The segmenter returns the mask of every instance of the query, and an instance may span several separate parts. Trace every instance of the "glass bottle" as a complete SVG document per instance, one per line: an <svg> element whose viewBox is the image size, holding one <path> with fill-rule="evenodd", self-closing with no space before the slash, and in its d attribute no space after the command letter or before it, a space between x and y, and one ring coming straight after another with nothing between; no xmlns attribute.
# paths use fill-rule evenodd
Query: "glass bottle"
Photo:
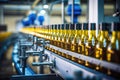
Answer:
<svg viewBox="0 0 120 80"><path fill-rule="evenodd" d="M57 24L55 24L54 29L55 27L54 32L54 46L58 45L57 44Z"/></svg>
<svg viewBox="0 0 120 80"><path fill-rule="evenodd" d="M58 41L58 45L56 46L61 47L61 42L62 30L62 25L60 23L59 27L60 26L59 34Z"/></svg>
<svg viewBox="0 0 120 80"><path fill-rule="evenodd" d="M82 24L80 23L76 25L77 30L76 33L77 34L76 37L76 51L74 52L80 53L80 49L78 47L79 41L81 40L81 36L82 26Z"/></svg>
<svg viewBox="0 0 120 80"><path fill-rule="evenodd" d="M69 27L69 25L65 24L64 23L64 28L62 40L61 48L65 49L65 44L67 33L67 31Z"/></svg>
<svg viewBox="0 0 120 80"><path fill-rule="evenodd" d="M90 31L89 29L89 35L87 41L85 43L85 55L88 56L94 57L95 49L97 39L96 38L96 24L94 23L90 23L89 26ZM85 66L94 67L91 65L93 64L89 65L90 63L87 61L85 61ZM87 34L86 33L86 35L87 35Z"/></svg>
<svg viewBox="0 0 120 80"><path fill-rule="evenodd" d="M74 26L74 30L72 32L73 35L70 37L72 37L71 42L71 51L76 52L77 50L76 45L77 47L76 43L78 43L76 41L78 40L76 40L78 36L77 24L74 24L73 28Z"/></svg>
<svg viewBox="0 0 120 80"><path fill-rule="evenodd" d="M77 47L76 43L78 43L76 41L78 32L77 28L77 24L72 24L71 29L71 38L70 36L71 39L70 40L71 44L70 45L71 51L75 52L76 51L77 51L76 45ZM77 58L76 59L73 55L71 59L71 60L77 62L78 61Z"/></svg>
<svg viewBox="0 0 120 80"><path fill-rule="evenodd" d="M61 48L65 49L65 45L66 35L67 34L66 31L66 27L67 29L66 24L62 24L62 30L61 43ZM65 57L67 55L63 52L62 51L62 56Z"/></svg>
<svg viewBox="0 0 120 80"><path fill-rule="evenodd" d="M52 45L55 45L55 35L56 37L55 31L55 27L57 26L53 25L52 26ZM55 52L55 49L51 48L53 49L50 51Z"/></svg>
<svg viewBox="0 0 120 80"><path fill-rule="evenodd" d="M70 46L71 42L70 44L71 31L71 25L73 24L68 24L65 26L69 26L69 29L65 31L67 32L66 36L66 38L65 41L66 39L65 44L65 48L66 50L70 50ZM68 53L68 55L66 55L66 58L71 59L71 57Z"/></svg>
<svg viewBox="0 0 120 80"><path fill-rule="evenodd" d="M95 56L95 58L102 60L105 60L106 58L106 52L109 41L108 32L108 23L100 23L100 34L101 34L98 41L96 45ZM101 71L103 69L102 66L96 65L95 69Z"/></svg>
<svg viewBox="0 0 120 80"><path fill-rule="evenodd" d="M50 25L50 43L52 46L53 42L52 40L53 36L53 25ZM48 49L51 51L52 49L53 48Z"/></svg>
<svg viewBox="0 0 120 80"><path fill-rule="evenodd" d="M60 47L64 49L64 43L63 45L64 40L65 28L64 24L61 24L61 32L60 39L61 37L60 41L61 39Z"/></svg>
<svg viewBox="0 0 120 80"><path fill-rule="evenodd" d="M85 53L85 44L88 37L87 34L88 36L88 23L83 23L82 26L81 37L78 42L78 53L84 55ZM80 59L79 58L78 63L79 63L84 65L85 61L84 61Z"/></svg>
<svg viewBox="0 0 120 80"><path fill-rule="evenodd" d="M61 47L61 39L62 31L62 27L60 23L58 26L59 34L58 35L57 46L60 47ZM63 54L59 51L56 52L60 55Z"/></svg>
<svg viewBox="0 0 120 80"><path fill-rule="evenodd" d="M106 57L108 62L117 63L115 64L120 64L120 23L113 22L111 28L112 26L112 37L110 42L107 48L107 54L106 52L107 56ZM110 75L112 74L113 75L117 76L117 72L116 74L109 69L107 69L107 74ZM119 75L118 74L118 76L119 76Z"/></svg>

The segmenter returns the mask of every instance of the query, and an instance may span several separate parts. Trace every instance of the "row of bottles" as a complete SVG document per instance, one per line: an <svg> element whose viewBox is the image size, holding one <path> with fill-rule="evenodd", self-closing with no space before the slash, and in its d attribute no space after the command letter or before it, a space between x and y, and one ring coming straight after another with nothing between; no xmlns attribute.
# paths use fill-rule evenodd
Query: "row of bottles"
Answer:
<svg viewBox="0 0 120 80"><path fill-rule="evenodd" d="M110 24L106 23L101 23L99 27L99 34L97 38L96 35L96 24L94 23L89 23L91 24L85 23L81 23L83 24L58 24L46 26L43 28L41 28L41 33L39 33L45 36L42 36L48 40L50 40L51 44L62 48L68 50L82 54L88 56L94 57L101 60L104 60L116 63L120 63L120 60L116 58L120 56L118 54L120 50L119 47L119 42L120 36L119 38L120 31L119 29L120 23L114 23ZM109 37L109 31L110 27L112 30L112 35L113 36ZM117 54L114 56L115 58L113 58L113 57L114 54ZM65 56L64 53L63 56ZM86 64L87 66L87 61Z"/></svg>
<svg viewBox="0 0 120 80"><path fill-rule="evenodd" d="M88 23L70 24L61 24L49 25L45 26L39 31L36 30L36 32L39 32L42 36L44 38L50 41L50 45L51 44L58 47L80 54L87 56L93 57L100 60L104 60L110 62L118 64L120 64L120 23L116 23L115 22L111 23L100 23L98 27L95 23ZM55 50L49 47L46 47L47 49L52 51L62 56L78 63L95 69L100 71L104 69L102 66L92 64L86 61L84 61L80 59L74 57L70 55L66 55L65 53ZM96 30L97 26L99 29L99 33L97 37L96 35ZM107 70L107 74L111 75L111 72L108 68ZM109 31L111 30L112 34L110 37Z"/></svg>

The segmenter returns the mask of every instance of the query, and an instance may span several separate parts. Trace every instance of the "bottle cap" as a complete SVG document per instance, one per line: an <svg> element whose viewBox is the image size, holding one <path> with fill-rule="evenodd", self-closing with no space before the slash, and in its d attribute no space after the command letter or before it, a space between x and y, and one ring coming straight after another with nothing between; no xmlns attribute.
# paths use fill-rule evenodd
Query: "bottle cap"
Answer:
<svg viewBox="0 0 120 80"><path fill-rule="evenodd" d="M74 30L75 29L74 24L70 24L70 30Z"/></svg>
<svg viewBox="0 0 120 80"><path fill-rule="evenodd" d="M61 28L63 31L64 27L64 24L61 24Z"/></svg>
<svg viewBox="0 0 120 80"><path fill-rule="evenodd" d="M112 31L120 31L120 23L116 22L112 22L112 26L111 24L112 28Z"/></svg>
<svg viewBox="0 0 120 80"><path fill-rule="evenodd" d="M88 30L88 23L83 23L83 30Z"/></svg>
<svg viewBox="0 0 120 80"><path fill-rule="evenodd" d="M96 24L94 23L90 23L90 30L96 30Z"/></svg>
<svg viewBox="0 0 120 80"><path fill-rule="evenodd" d="M60 24L58 24L58 29L60 29Z"/></svg>
<svg viewBox="0 0 120 80"><path fill-rule="evenodd" d="M57 24L54 25L55 29L57 29Z"/></svg>
<svg viewBox="0 0 120 80"><path fill-rule="evenodd" d="M108 28L109 24L107 23L100 23L100 30L107 31L108 31Z"/></svg>
<svg viewBox="0 0 120 80"><path fill-rule="evenodd" d="M52 23L51 27L52 25L52 29L54 29L54 25Z"/></svg>
<svg viewBox="0 0 120 80"><path fill-rule="evenodd" d="M76 24L76 30L81 30L82 26L82 24L80 23L78 24Z"/></svg>
<svg viewBox="0 0 120 80"><path fill-rule="evenodd" d="M68 30L69 28L69 24L66 24L65 29Z"/></svg>

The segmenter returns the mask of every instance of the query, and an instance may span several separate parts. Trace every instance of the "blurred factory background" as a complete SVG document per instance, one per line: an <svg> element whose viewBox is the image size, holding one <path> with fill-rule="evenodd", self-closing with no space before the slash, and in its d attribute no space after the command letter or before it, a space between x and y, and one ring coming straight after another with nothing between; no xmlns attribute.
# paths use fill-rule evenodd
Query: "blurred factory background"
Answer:
<svg viewBox="0 0 120 80"><path fill-rule="evenodd" d="M120 0L0 0L0 80L58 80L120 80L120 22Z"/></svg>
<svg viewBox="0 0 120 80"><path fill-rule="evenodd" d="M21 20L26 16L27 16L28 12L31 10L31 6L34 5L35 0L0 0L0 24L6 24L7 26L7 31L14 31L15 33L16 29L16 26L20 21ZM44 5L48 5L47 6L45 10L47 11L48 17L48 22L47 20L43 23L46 24L58 24L62 23L62 5L60 1L54 0L43 0L39 1L39 0L38 1L33 9L37 12L38 12L44 8ZM80 5L82 9L82 11L81 16L78 17L78 21L81 22L87 22L88 18L87 20L88 12L88 4L87 0L80 0ZM112 16L115 12L115 3L117 3L113 0L105 0L104 7L104 14L108 16ZM68 1L66 0L65 1L64 5L65 9L65 19L66 23L70 23L70 18L67 14Z"/></svg>

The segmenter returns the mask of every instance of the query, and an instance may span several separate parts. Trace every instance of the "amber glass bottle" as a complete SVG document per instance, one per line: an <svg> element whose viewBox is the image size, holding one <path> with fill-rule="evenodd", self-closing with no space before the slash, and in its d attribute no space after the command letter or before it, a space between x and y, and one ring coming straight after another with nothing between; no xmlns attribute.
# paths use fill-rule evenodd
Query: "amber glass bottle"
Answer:
<svg viewBox="0 0 120 80"><path fill-rule="evenodd" d="M83 23L82 25L81 36L78 42L78 53L84 55L85 53L85 44L88 37L88 23ZM84 65L85 61L84 61L80 59L79 58L78 63L79 63Z"/></svg>
<svg viewBox="0 0 120 80"><path fill-rule="evenodd" d="M48 35L47 33L48 37L49 42L50 40L50 25L48 25ZM50 50L50 48L51 47L47 46L47 49Z"/></svg>
<svg viewBox="0 0 120 80"><path fill-rule="evenodd" d="M90 28L89 33L88 40L86 41L85 46L85 55L88 56L94 57L95 50L96 40L97 42L96 35L96 27L95 23L90 23L89 26L89 30ZM85 61L85 66L92 67L92 66L91 64L90 66L88 61Z"/></svg>
<svg viewBox="0 0 120 80"><path fill-rule="evenodd" d="M70 50L70 43L71 31L71 24L67 24L69 25L69 29L67 30L67 34L65 44L65 48L66 50Z"/></svg>
<svg viewBox="0 0 120 80"><path fill-rule="evenodd" d="M53 25L50 25L50 44L53 45ZM52 51L52 48L50 48L50 51Z"/></svg>
<svg viewBox="0 0 120 80"><path fill-rule="evenodd" d="M71 30L70 43L71 43L70 46L70 50L74 52L77 51L76 48L77 50L76 46L76 42L77 34L77 30L76 25L78 24L72 24L71 26ZM76 59L73 55L71 59L71 60L77 62L77 57Z"/></svg>
<svg viewBox="0 0 120 80"><path fill-rule="evenodd" d="M76 25L76 47L75 45L76 51L74 52L80 53L80 49L78 47L79 42L81 39L82 32L81 34L82 30L82 23L80 23Z"/></svg>
<svg viewBox="0 0 120 80"><path fill-rule="evenodd" d="M75 34L76 30L76 24L72 24L71 29L71 34L70 39L71 45L70 43L71 46L70 47L71 51L75 52L75 48L76 42L75 38L77 38L75 36L76 32Z"/></svg>
<svg viewBox="0 0 120 80"><path fill-rule="evenodd" d="M106 58L106 52L109 41L108 32L108 23L100 23L100 34L101 34L98 41L96 45L95 54L95 58L102 60L105 60ZM101 71L102 70L102 66L96 65L96 68L94 69L99 70Z"/></svg>
<svg viewBox="0 0 120 80"><path fill-rule="evenodd" d="M107 54L106 52L107 56L108 57L106 57L108 62L117 63L115 64L120 64L120 23L114 23L116 22L112 23L112 27L111 25L112 29L112 37L107 49ZM111 74L116 76L118 74L116 74L109 69L108 68L107 73L108 75L112 75Z"/></svg>
<svg viewBox="0 0 120 80"><path fill-rule="evenodd" d="M58 46L60 46L60 41L59 43L60 39L60 31L61 27L60 29L60 24L58 24L58 29L57 33L58 31L57 36L57 42L56 46L60 47Z"/></svg>
<svg viewBox="0 0 120 80"><path fill-rule="evenodd" d="M60 47L64 49L64 43L63 45L64 41L65 29L65 28L64 24L61 24L61 34L60 38L61 42L60 43Z"/></svg>
<svg viewBox="0 0 120 80"><path fill-rule="evenodd" d="M74 30L72 32L73 36L72 34L71 45L71 51L76 52L77 50L76 46L77 48L77 43L78 31L78 25L76 24L74 24Z"/></svg>
<svg viewBox="0 0 120 80"><path fill-rule="evenodd" d="M54 40L53 42L54 38L54 33L55 35L54 29L54 25L51 25L52 29L51 27L51 43L53 46L54 42Z"/></svg>
<svg viewBox="0 0 120 80"><path fill-rule="evenodd" d="M53 29L52 31L53 26L51 25L49 26L50 30L50 35L49 40L50 38L50 44L52 44L52 35Z"/></svg>
<svg viewBox="0 0 120 80"><path fill-rule="evenodd" d="M67 27L69 27L68 30L66 30L67 35L66 33L66 38L65 41L66 39L65 44L65 48L66 50L70 50L70 46L71 42L70 43L71 32L71 28L72 24L66 24ZM71 59L71 56L70 55L66 55L66 58Z"/></svg>
<svg viewBox="0 0 120 80"><path fill-rule="evenodd" d="M78 51L77 51L80 55L82 52L82 46L81 48L82 41L84 43L85 30L83 28L83 24L81 24L81 28L79 37L78 38Z"/></svg>
<svg viewBox="0 0 120 80"><path fill-rule="evenodd" d="M68 24L64 24L64 27L62 40L61 48L65 49L65 44L66 38L68 35L67 30L68 32L69 26Z"/></svg>
<svg viewBox="0 0 120 80"><path fill-rule="evenodd" d="M58 32L57 43L57 47L61 47L61 38L62 32L62 28L61 24L58 24ZM62 55L61 50L60 52L58 49L57 54Z"/></svg>
<svg viewBox="0 0 120 80"><path fill-rule="evenodd" d="M83 39L84 43L83 41L84 47L82 45L82 54L86 55L85 54L85 46L88 40L88 29L89 31L88 27L88 23L84 23L83 25L84 31L84 41Z"/></svg>
<svg viewBox="0 0 120 80"><path fill-rule="evenodd" d="M59 31L58 42L57 46L60 47L61 47L61 42L62 30L62 25L60 23L59 27L60 27Z"/></svg>
<svg viewBox="0 0 120 80"><path fill-rule="evenodd" d="M65 49L65 43L67 34L66 29L67 28L66 24L62 24L62 30L61 43L61 48ZM63 51L62 53L62 56L65 57L66 57L66 55Z"/></svg>
<svg viewBox="0 0 120 80"><path fill-rule="evenodd" d="M57 33L58 29L57 28L57 24L55 24L54 27L54 45L57 46Z"/></svg>

